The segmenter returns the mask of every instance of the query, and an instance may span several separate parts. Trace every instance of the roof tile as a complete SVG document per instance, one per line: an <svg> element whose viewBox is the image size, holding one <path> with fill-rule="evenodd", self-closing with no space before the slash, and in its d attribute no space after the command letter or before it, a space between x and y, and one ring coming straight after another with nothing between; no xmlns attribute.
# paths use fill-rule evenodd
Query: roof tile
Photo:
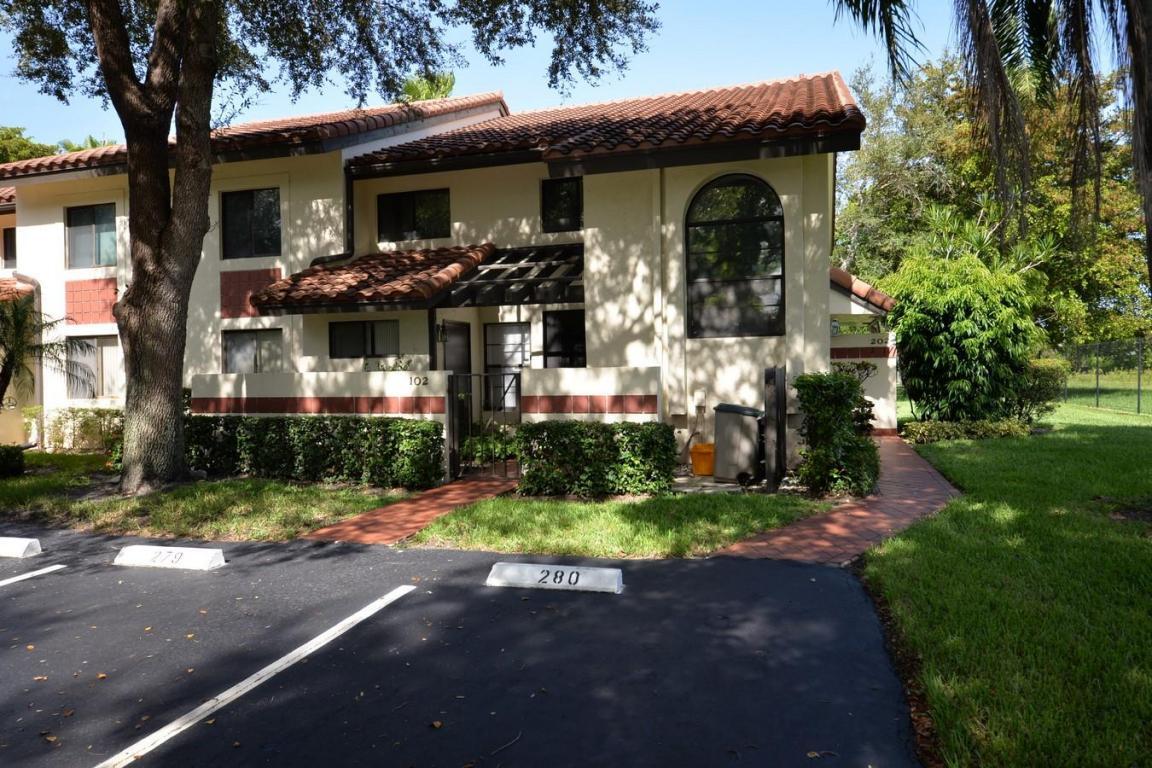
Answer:
<svg viewBox="0 0 1152 768"><path fill-rule="evenodd" d="M866 121L839 72L738 86L512 114L363 155L350 161L352 167L517 152L534 152L546 160L724 142L818 136L830 133L862 131Z"/></svg>
<svg viewBox="0 0 1152 768"><path fill-rule="evenodd" d="M856 297L878 309L888 313L895 305L895 299L838 267L831 267L829 272L831 283L845 290L851 295Z"/></svg>
<svg viewBox="0 0 1152 768"><path fill-rule="evenodd" d="M251 304L261 310L383 303L418 302L438 294L490 257L496 250L492 243L475 245L376 253L357 257L352 260L314 266L276 282L252 296Z"/></svg>
<svg viewBox="0 0 1152 768"><path fill-rule="evenodd" d="M393 104L367 109L356 109L239 124L215 130L212 139L214 152L221 153L275 145L298 145L369 132L419 120L486 106L498 106L504 114L508 110L501 93L486 93L461 97ZM127 146L119 144L0 164L0 179L10 179L41 174L123 164L127 158Z"/></svg>

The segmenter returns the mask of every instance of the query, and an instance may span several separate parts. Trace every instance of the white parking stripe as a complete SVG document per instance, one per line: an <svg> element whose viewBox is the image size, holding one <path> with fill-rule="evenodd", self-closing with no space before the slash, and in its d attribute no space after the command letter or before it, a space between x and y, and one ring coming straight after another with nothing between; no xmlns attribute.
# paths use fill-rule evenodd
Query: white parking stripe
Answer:
<svg viewBox="0 0 1152 768"><path fill-rule="evenodd" d="M156 732L132 745L123 751L99 764L96 768L116 768L129 765L143 756L202 720L311 654L390 604L415 589L411 584L397 588L337 624L312 640L301 646Z"/></svg>
<svg viewBox="0 0 1152 768"><path fill-rule="evenodd" d="M0 581L0 587L28 579L65 568L65 565L59 564L38 570Z"/></svg>

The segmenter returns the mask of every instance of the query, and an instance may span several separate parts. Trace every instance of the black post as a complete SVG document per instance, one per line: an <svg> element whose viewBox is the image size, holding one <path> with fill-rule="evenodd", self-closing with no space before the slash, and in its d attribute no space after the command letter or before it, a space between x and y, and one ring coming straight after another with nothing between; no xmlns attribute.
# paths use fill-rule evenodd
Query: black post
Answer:
<svg viewBox="0 0 1152 768"><path fill-rule="evenodd" d="M1100 344L1098 341L1094 346L1095 368L1095 407L1100 407Z"/></svg>
<svg viewBox="0 0 1152 768"><path fill-rule="evenodd" d="M1137 342L1137 415L1141 414L1142 408L1142 381L1144 350L1144 337L1138 337Z"/></svg>
<svg viewBox="0 0 1152 768"><path fill-rule="evenodd" d="M787 462L787 403L786 370L785 366L765 368L764 375L765 413L763 442L764 446L765 478L770 491L777 491L785 473Z"/></svg>

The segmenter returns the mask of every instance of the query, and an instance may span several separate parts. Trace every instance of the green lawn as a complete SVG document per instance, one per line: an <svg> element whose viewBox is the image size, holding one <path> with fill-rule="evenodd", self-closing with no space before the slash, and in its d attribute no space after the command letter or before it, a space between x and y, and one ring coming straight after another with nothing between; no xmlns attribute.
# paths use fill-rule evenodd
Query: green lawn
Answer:
<svg viewBox="0 0 1152 768"><path fill-rule="evenodd" d="M1147 374L1138 380L1137 370L1117 370L1106 373L1102 372L1099 377L1099 407L1136 413L1138 405L1142 414L1152 413L1152 380ZM1072 404L1094 406L1096 402L1097 377L1094 372L1070 374L1067 387L1068 402ZM1138 404L1138 384L1142 393Z"/></svg>
<svg viewBox="0 0 1152 768"><path fill-rule="evenodd" d="M830 505L793 496L750 494L688 494L654 497L649 499L590 502L503 497L480 502L438 519L411 540L416 545L493 551L602 557L681 557L703 555L764 530L779 527L798 519L828 509Z"/></svg>
<svg viewBox="0 0 1152 768"><path fill-rule="evenodd" d="M1145 522L1114 519L1122 506L1152 510L1152 419L1065 404L1051 418L1053 433L1028 438L938 443L917 449L966 493L935 517L916 525L866 556L865 575L889 601L905 644L922 659L922 680L949 765L1016 766L1050 765L1117 766L1152 765L1152 526Z"/></svg>
<svg viewBox="0 0 1152 768"><path fill-rule="evenodd" d="M288 540L345 518L383 506L403 497L398 493L356 487L301 484L255 479L239 479L195 482L139 498L108 497L84 499L79 497L107 485L114 477L103 473L107 457L96 455L31 454L27 455L28 472L23 477L0 480L0 518L15 518L109 533L164 537L171 536L225 540Z"/></svg>

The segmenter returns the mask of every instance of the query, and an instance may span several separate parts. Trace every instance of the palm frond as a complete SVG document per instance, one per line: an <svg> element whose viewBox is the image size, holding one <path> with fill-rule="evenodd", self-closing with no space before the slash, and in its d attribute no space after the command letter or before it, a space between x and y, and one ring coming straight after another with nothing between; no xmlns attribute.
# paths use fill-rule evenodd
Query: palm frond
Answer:
<svg viewBox="0 0 1152 768"><path fill-rule="evenodd" d="M916 54L925 50L916 35L913 25L914 14L911 3L901 0L833 0L837 21L845 14L851 17L866 31L880 38L886 49L890 73L896 82L905 82L912 68L917 65Z"/></svg>
<svg viewBox="0 0 1152 768"><path fill-rule="evenodd" d="M981 117L976 129L989 146L997 193L1004 206L1006 216L1017 218L1021 231L1027 227L1025 211L1030 181L1028 136L1021 107L1006 64L990 6L986 0L956 0L957 29L968 71L968 78L977 105L976 114ZM1006 232L1001 227L1001 246L1007 246Z"/></svg>
<svg viewBox="0 0 1152 768"><path fill-rule="evenodd" d="M1074 116L1069 125L1073 140L1073 153L1071 171L1072 205L1072 231L1078 235L1086 230L1088 216L1083 197L1086 184L1091 179L1093 192L1092 219L1098 218L1101 204L1101 167L1104 159L1101 141L1101 109L1099 86L1095 70L1095 52L1093 46L1093 12L1091 0L1063 0L1060 21L1060 30L1066 57L1065 69Z"/></svg>

